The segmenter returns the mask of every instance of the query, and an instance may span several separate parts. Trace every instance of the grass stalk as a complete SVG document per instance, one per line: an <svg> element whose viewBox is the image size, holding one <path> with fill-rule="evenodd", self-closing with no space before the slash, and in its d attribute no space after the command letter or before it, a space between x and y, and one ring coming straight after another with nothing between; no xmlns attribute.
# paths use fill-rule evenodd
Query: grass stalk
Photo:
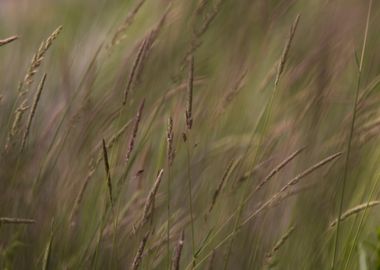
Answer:
<svg viewBox="0 0 380 270"><path fill-rule="evenodd" d="M346 157L344 165L343 178L342 176L341 190L339 202L338 218L337 222L333 253L331 268L333 270L336 268L337 255L339 248L339 232L344 201L345 197L347 177L348 177L349 166L349 162L351 157L352 143L353 138L357 112L357 107L359 92L361 85L361 78L363 67L364 57L366 48L370 16L372 8L372 0L369 0L369 4L365 29L364 38L358 70L357 81L353 106L352 115L350 126L349 135L347 143Z"/></svg>

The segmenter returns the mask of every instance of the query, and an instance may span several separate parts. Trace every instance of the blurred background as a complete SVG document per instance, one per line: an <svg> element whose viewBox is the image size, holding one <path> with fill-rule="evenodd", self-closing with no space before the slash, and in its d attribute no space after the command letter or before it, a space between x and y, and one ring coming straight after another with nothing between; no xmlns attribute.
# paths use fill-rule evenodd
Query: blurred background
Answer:
<svg viewBox="0 0 380 270"><path fill-rule="evenodd" d="M228 0L123 0L0 0L0 40L16 35L19 39L0 47L0 219L0 264L2 269L247 269L330 269L332 264L334 269L380 269L379 191L380 71L380 5L379 1L327 0L300 1ZM149 202L160 168L164 171L153 197L153 206ZM173 119L173 140L168 140L168 120ZM176 256L182 231L184 238L182 253ZM186 123L186 113L190 109L193 121L191 128ZM43 87L39 88L44 72L47 76ZM106 145L106 154L102 148L103 138ZM106 155L110 171L105 168ZM340 216L339 226L333 222Z"/></svg>

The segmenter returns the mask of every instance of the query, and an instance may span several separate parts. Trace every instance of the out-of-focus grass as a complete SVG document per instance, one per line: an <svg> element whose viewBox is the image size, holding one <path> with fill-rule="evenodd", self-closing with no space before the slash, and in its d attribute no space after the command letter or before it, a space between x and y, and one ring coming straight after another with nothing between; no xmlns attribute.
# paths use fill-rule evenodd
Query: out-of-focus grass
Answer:
<svg viewBox="0 0 380 270"><path fill-rule="evenodd" d="M329 225L338 217L341 192L358 70L357 60L362 50L369 1L211 1L186 1L170 0L123 1L117 0L57 1L40 0L36 1L0 1L0 40L18 34L19 39L0 47L0 138L1 148L0 171L0 261L2 269L122 269L136 267L143 269L167 269L176 259L182 269L258 269L329 269L336 249L335 269L376 269L378 263L377 230L379 223L377 203L371 203L343 219L339 227L338 245L335 245L336 228ZM379 109L379 4L374 0L369 23L369 28L347 170L346 188L342 212L379 199ZM62 31L47 52L26 95L21 97L17 89L40 45L59 25L63 25ZM291 25L298 13L300 18L277 89L271 100L278 67ZM47 79L30 126L30 132L22 152L21 146L34 96L40 80L46 71ZM193 125L190 131L186 126L185 112L188 108L189 58L194 55L194 67L192 111ZM175 153L172 166L167 159L167 125L169 116L173 118L173 146ZM9 145L9 138L17 109L26 97L27 108ZM139 2L143 3L131 22L111 44L116 32ZM102 142L104 138L109 165L109 178L104 167ZM125 88L132 77L133 81L126 105L122 104ZM314 168L318 162L339 152L343 155ZM164 175L156 193L153 185L161 168ZM306 148L283 166L277 166L302 147ZM185 236L180 257L176 257L182 230ZM136 114L143 99L146 103L137 122ZM110 203L109 179L112 187L112 207ZM266 184L254 191L265 178ZM137 57L142 47L142 58Z"/></svg>

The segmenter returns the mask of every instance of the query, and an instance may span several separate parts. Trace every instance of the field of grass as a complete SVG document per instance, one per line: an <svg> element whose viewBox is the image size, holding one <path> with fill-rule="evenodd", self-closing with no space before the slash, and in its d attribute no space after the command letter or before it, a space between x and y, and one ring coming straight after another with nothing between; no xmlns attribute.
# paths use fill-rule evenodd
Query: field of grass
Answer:
<svg viewBox="0 0 380 270"><path fill-rule="evenodd" d="M380 34L380 2L371 0L254 0L0 0L0 269L260 269L358 269L363 270L380 269Z"/></svg>

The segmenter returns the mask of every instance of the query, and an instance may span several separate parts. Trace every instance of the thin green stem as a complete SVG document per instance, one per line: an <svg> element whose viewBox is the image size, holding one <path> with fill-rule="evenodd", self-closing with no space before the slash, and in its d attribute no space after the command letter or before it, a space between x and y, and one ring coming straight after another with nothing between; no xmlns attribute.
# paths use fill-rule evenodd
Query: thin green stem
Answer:
<svg viewBox="0 0 380 270"><path fill-rule="evenodd" d="M372 0L370 0L369 3L366 25L363 44L360 61L358 69L358 75L354 101L353 110L348 140L347 147L344 169L339 207L338 217L337 221L336 232L334 247L332 264L331 269L334 270L336 265L337 256L337 252L339 248L339 232L341 220L341 215L343 210L343 206L344 198L346 190L346 184L348 175L349 163L351 154L353 134L356 120L357 112L357 106L359 94L359 91L361 83L361 77L366 46L368 33L369 23L372 6Z"/></svg>
<svg viewBox="0 0 380 270"><path fill-rule="evenodd" d="M369 207L369 203L371 202L373 195L378 186L380 177L380 175L379 175L376 180L371 191L369 196L368 199L366 207L360 219L358 227L355 234L353 243L351 247L350 248L347 260L345 265L344 270L348 269L348 267L352 254L354 247L355 247L362 228L363 228L364 221L367 211Z"/></svg>
<svg viewBox="0 0 380 270"><path fill-rule="evenodd" d="M277 71L276 77L274 83L273 89L269 100L267 103L262 116L259 120L258 125L262 124L261 134L259 134L259 141L253 158L252 167L253 169L256 164L262 145L264 138L267 131L268 125L271 119L272 108L274 99L277 92L278 85L288 56L289 51L299 20L300 16L298 14L290 29L289 37L286 43L281 56ZM234 224L232 238L229 245L226 257L224 266L224 270L226 270L228 266L229 259L232 251L233 240L239 225L241 216L244 210L244 203L249 196L250 196L248 188L244 188L244 194L241 198L238 209L238 214ZM261 124L261 119L263 121Z"/></svg>
<svg viewBox="0 0 380 270"><path fill-rule="evenodd" d="M167 254L168 266L168 270L170 270L171 266L171 261L170 242L170 231L171 227L170 220L171 214L170 210L171 194L170 190L171 182L171 167L169 163L168 166L168 172L167 191L167 197L168 195L167 202Z"/></svg>
<svg viewBox="0 0 380 270"><path fill-rule="evenodd" d="M189 139L190 141L189 135L186 142L187 162L187 168L188 184L188 188L189 206L190 212L191 228L192 248L193 264L195 264L195 242L194 223L193 208L192 189L191 166L190 168L191 162L191 156L189 146Z"/></svg>

